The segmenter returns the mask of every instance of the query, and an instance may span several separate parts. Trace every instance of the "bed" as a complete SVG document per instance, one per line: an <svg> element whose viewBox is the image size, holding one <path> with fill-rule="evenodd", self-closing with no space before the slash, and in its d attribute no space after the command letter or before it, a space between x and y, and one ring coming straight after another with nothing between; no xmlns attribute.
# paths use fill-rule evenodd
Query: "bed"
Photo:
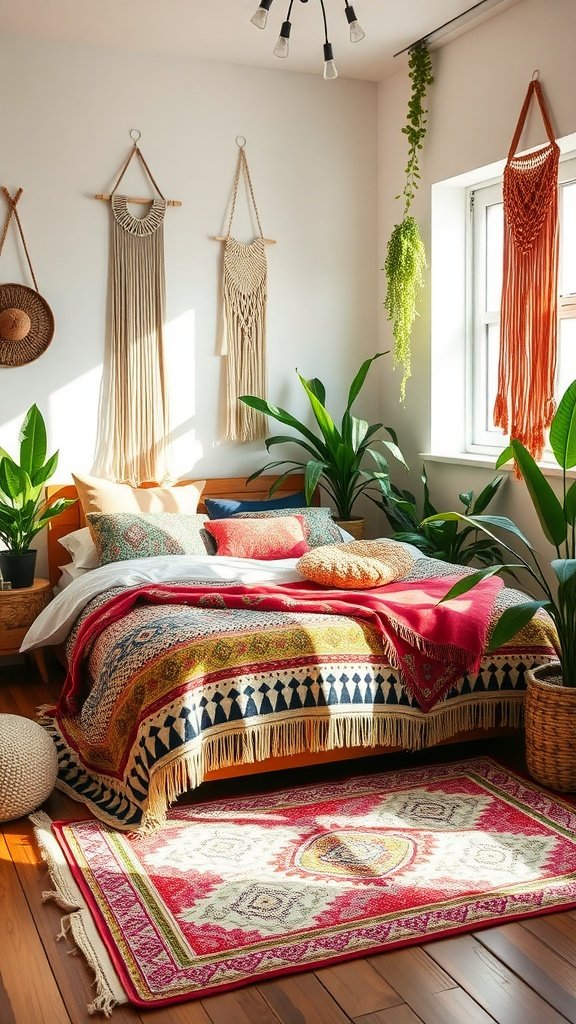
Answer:
<svg viewBox="0 0 576 1024"><path fill-rule="evenodd" d="M504 728L518 728L522 721L525 670L556 658L554 626L543 611L502 650L481 657L475 668L453 679L444 695L425 712L400 667L373 618L362 618L362 607L412 588L410 596L467 571L412 552L410 567L396 583L364 591L364 599L336 612L320 603L316 592L310 605L277 603L277 594L301 594L304 584L295 558L258 559L209 554L161 556L112 562L84 572L60 593L30 629L22 649L51 645L64 649L69 671L58 707L44 708L42 721L55 740L59 759L58 786L116 828L132 831L157 827L170 803L205 780L400 749L415 750ZM79 502L55 520L48 539L50 579L55 584L68 557L60 542L86 524ZM206 498L247 498L244 479L207 480L197 511L204 511ZM490 599L489 623L523 595L504 587ZM253 482L247 496L259 502L267 497L271 479L263 478ZM288 498L301 488L301 477L287 478L276 496ZM65 497L76 496L73 486L49 489Z"/></svg>

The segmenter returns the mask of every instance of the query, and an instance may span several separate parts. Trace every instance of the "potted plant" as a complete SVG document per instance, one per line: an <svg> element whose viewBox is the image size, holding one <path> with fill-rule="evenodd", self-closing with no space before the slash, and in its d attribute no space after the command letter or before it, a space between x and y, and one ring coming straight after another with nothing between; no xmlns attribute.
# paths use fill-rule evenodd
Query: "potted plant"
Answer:
<svg viewBox="0 0 576 1024"><path fill-rule="evenodd" d="M42 415L35 404L27 411L19 434L20 462L16 462L4 449L0 448L0 539L7 549L0 552L0 570L4 579L10 582L15 589L32 585L37 551L29 544L48 522L73 503L74 499L57 499L47 501L42 497L44 486L56 469L58 461L58 451L46 459L47 448L46 429Z"/></svg>
<svg viewBox="0 0 576 1024"><path fill-rule="evenodd" d="M556 556L550 560L548 573L530 542L510 518L484 515L470 516L449 512L430 517L425 523L450 518L475 526L513 555L515 562L510 566L497 565L474 573L454 586L445 599L464 593L485 576L507 568L524 568L542 596L505 610L496 624L489 639L489 649L495 649L504 644L543 607L554 621L558 636L558 661L527 672L527 689L525 711L527 768L536 780L551 788L571 792L576 791L576 479L569 483L566 472L576 466L576 379L564 393L551 424L549 438L555 460L562 473L562 498L558 498L545 476L525 447L514 438L496 462L497 468L514 458L523 478L545 540L554 546ZM510 544L495 535L494 530L509 535Z"/></svg>
<svg viewBox="0 0 576 1024"><path fill-rule="evenodd" d="M241 396L240 400L298 433L269 436L265 440L267 451L278 444L293 443L305 451L305 459L271 461L250 476L250 480L281 466L288 467L270 489L270 495L280 486L285 477L299 467L304 470L306 503L310 504L317 486L324 487L335 507L335 519L355 536L362 536L363 520L353 515L357 499L373 484L387 490L389 483L388 463L383 453L374 446L381 446L406 466L393 429L380 423L369 425L366 421L352 416L351 409L363 386L373 361L388 353L379 353L363 362L350 387L346 406L339 429L326 407L326 390L319 378L306 379L296 371L311 406L319 431L315 432L284 409L274 406L264 399L249 395ZM380 430L385 429L392 440L376 437ZM373 460L375 469L365 469L366 456Z"/></svg>
<svg viewBox="0 0 576 1024"><path fill-rule="evenodd" d="M481 534L477 527L463 526L455 521L422 522L423 518L435 515L437 511L430 499L426 469L423 465L421 476L423 487L423 496L420 503L408 489L401 489L394 484L390 484L390 490L371 500L383 511L392 529L391 539L415 545L426 556L461 565L479 564L483 567L503 560L503 553L499 544ZM494 498L505 479L505 474L500 474L490 481L476 498L472 490L460 493L458 497L464 508L465 516L481 514Z"/></svg>

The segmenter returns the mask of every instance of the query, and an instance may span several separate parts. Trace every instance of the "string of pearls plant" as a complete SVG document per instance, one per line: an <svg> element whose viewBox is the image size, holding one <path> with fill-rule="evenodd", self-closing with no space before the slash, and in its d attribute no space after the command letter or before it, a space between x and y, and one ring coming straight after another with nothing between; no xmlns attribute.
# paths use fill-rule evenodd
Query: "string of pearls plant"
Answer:
<svg viewBox="0 0 576 1024"><path fill-rule="evenodd" d="M384 304L391 322L394 338L394 365L402 365L403 373L400 388L400 400L404 402L407 381L411 373L410 347L412 326L417 314L417 294L423 283L423 273L426 266L426 253L417 222L409 212L420 182L419 155L427 131L427 110L424 103L428 86L433 82L431 58L425 41L415 44L409 54L409 74L412 86L407 115L407 122L401 131L408 137L409 148L404 189L396 198L404 197L403 221L395 225L389 240L384 268L387 281L387 292Z"/></svg>

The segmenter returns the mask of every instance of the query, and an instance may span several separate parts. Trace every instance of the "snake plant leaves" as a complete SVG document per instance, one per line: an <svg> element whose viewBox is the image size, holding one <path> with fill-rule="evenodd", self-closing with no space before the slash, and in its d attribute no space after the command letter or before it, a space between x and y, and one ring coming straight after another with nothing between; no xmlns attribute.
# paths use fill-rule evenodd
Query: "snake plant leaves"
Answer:
<svg viewBox="0 0 576 1024"><path fill-rule="evenodd" d="M573 468L576 464L576 379L569 386L562 396L550 428L550 444L558 464L564 469Z"/></svg>

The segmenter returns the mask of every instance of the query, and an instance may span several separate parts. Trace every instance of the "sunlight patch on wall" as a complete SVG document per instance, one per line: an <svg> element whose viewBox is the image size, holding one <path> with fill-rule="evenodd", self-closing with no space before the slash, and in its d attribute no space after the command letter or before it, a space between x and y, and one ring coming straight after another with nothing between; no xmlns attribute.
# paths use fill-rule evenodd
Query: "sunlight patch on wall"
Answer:
<svg viewBox="0 0 576 1024"><path fill-rule="evenodd" d="M169 466L172 475L176 478L188 473L191 469L203 456L203 446L196 436L197 394L198 382L196 378L195 337L195 311L191 309L170 320L165 326L164 335L164 343L167 389L169 400L169 421L170 433Z"/></svg>

